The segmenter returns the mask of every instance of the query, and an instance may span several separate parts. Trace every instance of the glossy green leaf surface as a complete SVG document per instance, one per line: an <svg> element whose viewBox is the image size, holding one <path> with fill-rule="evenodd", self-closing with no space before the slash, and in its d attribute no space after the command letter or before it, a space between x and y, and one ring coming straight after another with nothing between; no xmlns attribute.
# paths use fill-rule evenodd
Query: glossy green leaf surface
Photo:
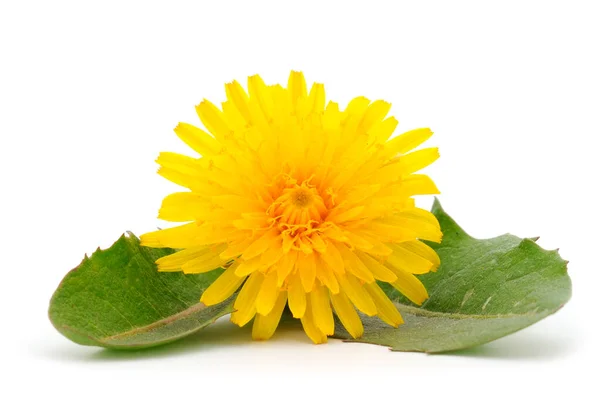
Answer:
<svg viewBox="0 0 600 408"><path fill-rule="evenodd" d="M49 311L49 317L56 329L68 338L79 344L116 348L143 348L168 343L198 331L222 316L231 313L233 298L218 305L207 307L198 302L201 294L220 274L219 270L197 275L186 275L182 273L158 273L155 264L156 259L169 254L172 250L141 247L138 238L130 234L123 236L108 249L96 251L90 258L86 257L81 264L66 275L51 299Z"/></svg>

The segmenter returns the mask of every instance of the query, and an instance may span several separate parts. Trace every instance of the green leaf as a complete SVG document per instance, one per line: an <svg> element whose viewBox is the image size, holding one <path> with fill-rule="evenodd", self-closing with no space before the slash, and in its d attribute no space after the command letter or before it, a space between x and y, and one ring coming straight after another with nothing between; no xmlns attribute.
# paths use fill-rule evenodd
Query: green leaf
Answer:
<svg viewBox="0 0 600 408"><path fill-rule="evenodd" d="M560 309L571 297L571 282L567 273L566 262L558 254L558 250L550 251L544 250L531 239L523 239L507 234L495 238L479 240L467 235L442 208L436 199L432 211L440 223L444 236L441 244L430 243L441 258L441 266L437 272L420 276L431 297L420 308L409 306L410 302L389 285L383 284L384 291L397 303L406 323L395 329L374 318L364 317L365 333L361 339L352 340L340 324L336 325L336 337L355 341L389 346L394 351L442 352L467 348L483 344L520 330L544 318Z"/></svg>
<svg viewBox="0 0 600 408"><path fill-rule="evenodd" d="M220 274L221 270L195 275L186 275L182 273L158 273L154 260L174 252L170 249L156 249L139 246L139 239L130 233L128 237L124 235L107 250L97 250L90 258L86 257L81 264L66 275L51 299L49 311L49 317L56 329L68 338L79 344L123 349L144 348L168 343L193 333L210 324L220 317L232 312L233 298L218 305L206 307L199 302L200 295Z"/></svg>

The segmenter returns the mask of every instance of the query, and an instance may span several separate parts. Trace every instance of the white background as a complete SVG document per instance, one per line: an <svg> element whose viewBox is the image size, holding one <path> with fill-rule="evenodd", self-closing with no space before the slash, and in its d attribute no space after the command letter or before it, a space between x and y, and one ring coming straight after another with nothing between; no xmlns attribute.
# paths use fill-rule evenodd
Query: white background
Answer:
<svg viewBox="0 0 600 408"><path fill-rule="evenodd" d="M120 2L2 1L0 5L0 141L2 284L1 406L213 406L412 406L597 406L598 324L598 151L600 100L598 2L560 1L327 2L213 2ZM285 82L290 69L303 70L309 81L325 82L328 97L343 104L356 95L389 100L401 131L429 125L436 133L430 144L440 146L442 158L428 170L438 184L445 209L474 237L489 237L508 232L527 237L540 236L539 244L567 258L575 292L572 301L559 313L522 332L470 351L441 356L389 352L385 347L331 342L313 347L301 332L281 330L269 343L251 342L249 332L223 322L190 339L153 351L118 353L74 345L55 331L46 318L48 300L64 274L98 246L107 247L126 229L140 234L162 225L155 217L161 198L177 187L157 177L154 160L160 150L188 152L171 130L180 121L198 123L193 107L204 97L217 102L224 98L223 83L259 72L268 82Z"/></svg>

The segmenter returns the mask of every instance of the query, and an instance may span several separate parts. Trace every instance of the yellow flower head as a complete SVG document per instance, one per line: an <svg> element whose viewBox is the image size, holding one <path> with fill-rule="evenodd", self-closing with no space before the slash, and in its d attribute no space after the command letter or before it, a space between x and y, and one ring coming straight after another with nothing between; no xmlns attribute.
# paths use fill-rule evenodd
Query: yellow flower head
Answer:
<svg viewBox="0 0 600 408"><path fill-rule="evenodd" d="M437 147L409 152L433 135L429 129L416 129L391 138L398 121L387 115L391 104L380 100L372 102L363 97L354 98L343 111L333 102L325 103L324 85L315 83L308 93L302 72L291 72L287 86L268 85L257 75L248 78L248 92L236 81L225 85L227 100L220 109L205 99L195 108L207 131L182 122L175 129L175 133L201 156L197 159L174 153L161 153L157 161L160 165L159 174L188 190L166 196L158 218L186 224L142 235L142 245L182 249L157 261L159 271L207 272L222 266L224 271L199 299L208 306L222 302L239 289L231 320L242 327L254 318L253 339L268 339L273 335L286 304L312 341L320 344L334 333L333 310L352 337L360 337L364 331L356 309L369 316L376 315L395 328L403 322L398 310L378 285L377 281L388 282L413 302L421 304L428 296L423 284L414 276L436 270L440 262L436 253L420 240L440 242L442 234L436 218L429 212L415 207L412 196L439 193L429 176L414 173L439 158Z"/></svg>

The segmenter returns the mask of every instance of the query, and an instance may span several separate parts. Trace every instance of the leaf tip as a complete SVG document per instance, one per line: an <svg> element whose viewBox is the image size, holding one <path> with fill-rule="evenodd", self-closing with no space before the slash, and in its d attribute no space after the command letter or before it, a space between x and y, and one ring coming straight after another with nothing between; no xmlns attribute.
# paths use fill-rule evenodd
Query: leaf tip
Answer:
<svg viewBox="0 0 600 408"><path fill-rule="evenodd" d="M139 244L140 240L132 231L128 230L122 235L122 239L123 238L134 241L135 242Z"/></svg>
<svg viewBox="0 0 600 408"><path fill-rule="evenodd" d="M443 213L444 211L442 206L441 205L440 201L437 196L435 196L431 211L431 212L435 214L439 212Z"/></svg>

